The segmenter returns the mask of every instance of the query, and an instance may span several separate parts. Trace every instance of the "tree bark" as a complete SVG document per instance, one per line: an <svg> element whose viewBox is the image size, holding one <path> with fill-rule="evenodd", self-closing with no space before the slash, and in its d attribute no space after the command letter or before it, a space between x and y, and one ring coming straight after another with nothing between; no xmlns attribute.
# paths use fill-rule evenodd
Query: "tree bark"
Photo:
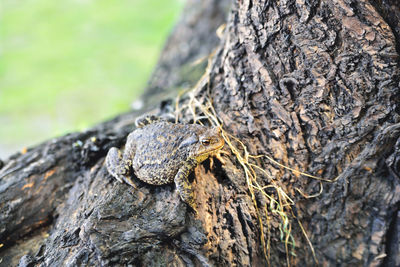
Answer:
<svg viewBox="0 0 400 267"><path fill-rule="evenodd" d="M37 266L77 266L84 265L107 266L316 266L400 266L400 117L399 66L400 7L397 1L326 1L258 1L242 0L233 2L217 0L191 1L187 3L183 16L168 41L141 103L145 108L127 113L85 132L72 134L49 141L11 157L0 170L0 259L4 265ZM151 186L137 181L138 189L119 183L110 177L104 166L104 157L110 147L123 145L136 117L148 110L161 115L173 112L182 122L193 122L207 111L198 108L211 105L226 134L227 140L225 162L206 162L198 167L192 177L198 211L197 216L180 199L173 185ZM175 101L178 90L194 89ZM300 175L300 171L316 177ZM217 30L221 33L219 38L214 34Z"/></svg>

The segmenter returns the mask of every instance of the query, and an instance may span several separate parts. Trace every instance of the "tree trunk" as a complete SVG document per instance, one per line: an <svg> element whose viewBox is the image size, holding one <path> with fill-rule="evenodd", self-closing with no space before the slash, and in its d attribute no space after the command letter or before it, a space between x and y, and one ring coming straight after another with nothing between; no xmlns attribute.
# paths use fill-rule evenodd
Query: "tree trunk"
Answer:
<svg viewBox="0 0 400 267"><path fill-rule="evenodd" d="M0 171L0 222L1 264L27 266L78 266L83 265L106 266L288 266L400 266L400 156L399 67L400 5L395 1L352 1L348 0L326 1L233 1L210 0L202 1L190 0L179 23L169 39L141 103L145 108L127 113L85 132L72 134L50 141L8 159ZM104 167L104 157L110 147L123 145L136 117L148 110L160 115L171 113L182 122L202 121L222 124L226 140L224 162L205 162L196 169L192 178L198 210L197 216L180 200L174 186L152 186L139 182L137 190L113 180ZM189 92L177 95L182 88ZM220 39L214 33L218 30Z"/></svg>

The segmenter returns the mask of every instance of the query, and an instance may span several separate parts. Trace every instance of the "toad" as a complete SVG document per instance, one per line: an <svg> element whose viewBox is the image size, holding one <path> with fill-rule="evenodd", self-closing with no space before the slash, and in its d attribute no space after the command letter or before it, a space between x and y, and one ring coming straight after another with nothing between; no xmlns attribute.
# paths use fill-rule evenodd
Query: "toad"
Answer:
<svg viewBox="0 0 400 267"><path fill-rule="evenodd" d="M108 172L120 182L125 182L134 187L136 187L130 178L133 170L136 177L146 183L154 185L162 185L174 182L182 200L196 210L191 186L188 180L189 175L197 165L211 156L216 156L224 144L224 140L221 135L221 129L218 127L210 127L194 124L172 123L158 118L154 116L148 116L136 121L136 126L139 127L129 134L123 154L116 147L112 147L109 151L106 157L106 165Z"/></svg>

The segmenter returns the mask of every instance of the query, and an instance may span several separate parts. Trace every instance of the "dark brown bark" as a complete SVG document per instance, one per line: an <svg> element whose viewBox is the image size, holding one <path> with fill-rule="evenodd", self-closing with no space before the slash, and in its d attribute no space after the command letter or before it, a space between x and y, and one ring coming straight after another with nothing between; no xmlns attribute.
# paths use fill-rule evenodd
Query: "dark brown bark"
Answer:
<svg viewBox="0 0 400 267"><path fill-rule="evenodd" d="M198 217L181 201L173 186L151 186L138 182L138 190L112 180L103 166L104 156L110 147L123 145L127 133L133 129L133 121L143 110L122 115L87 132L74 134L50 141L7 160L0 172L0 243L4 244L0 256L3 264L26 266L88 265L179 266L207 265L228 266L260 266L267 265L260 236L264 234L270 245L269 262L271 266L313 266L318 262L324 266L400 266L400 169L399 58L400 10L397 1L235 1L227 18L228 1L209 0L189 1L183 17L168 42L143 101L153 112L164 114L174 109L177 89L195 87L195 99L204 104L210 99L226 131L238 139L232 143L240 148L239 139L252 155L267 154L288 167L333 180L337 176L333 182L321 182L282 168L263 157L248 160L265 171L257 171L257 181L263 186L273 185L282 189L294 203L284 208L291 226L291 237L295 242L294 255L287 252L279 230L284 227L281 217L271 205L271 198L279 198L276 189L266 188L263 194L256 190L253 201L243 167L233 153L225 157L225 165L217 163L213 169L207 161L196 169L193 183L198 209ZM180 120L188 122L194 118L189 110L181 109ZM225 22L227 27L219 40L213 33ZM315 252L315 257L299 225L304 228ZM179 104L183 106L191 100L183 95ZM312 196L320 191L322 184L322 192L313 198L306 198L300 191ZM208 57L211 63L205 71ZM167 100L158 104L165 95ZM195 59L202 63L191 64Z"/></svg>

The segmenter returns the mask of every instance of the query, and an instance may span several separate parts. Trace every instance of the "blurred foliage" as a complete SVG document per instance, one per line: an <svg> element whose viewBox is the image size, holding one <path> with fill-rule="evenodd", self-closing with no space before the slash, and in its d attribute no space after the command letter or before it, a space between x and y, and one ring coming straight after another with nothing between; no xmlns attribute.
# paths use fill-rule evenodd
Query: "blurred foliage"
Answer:
<svg viewBox="0 0 400 267"><path fill-rule="evenodd" d="M66 0L62 1L42 0L0 0L0 150L13 144L19 148L23 145L30 145L54 136L77 130L81 130L129 109L129 105L142 91L159 55L166 37L173 26L183 6L183 0L122 0L118 1L108 0ZM0 151L0 156L6 154Z"/></svg>

